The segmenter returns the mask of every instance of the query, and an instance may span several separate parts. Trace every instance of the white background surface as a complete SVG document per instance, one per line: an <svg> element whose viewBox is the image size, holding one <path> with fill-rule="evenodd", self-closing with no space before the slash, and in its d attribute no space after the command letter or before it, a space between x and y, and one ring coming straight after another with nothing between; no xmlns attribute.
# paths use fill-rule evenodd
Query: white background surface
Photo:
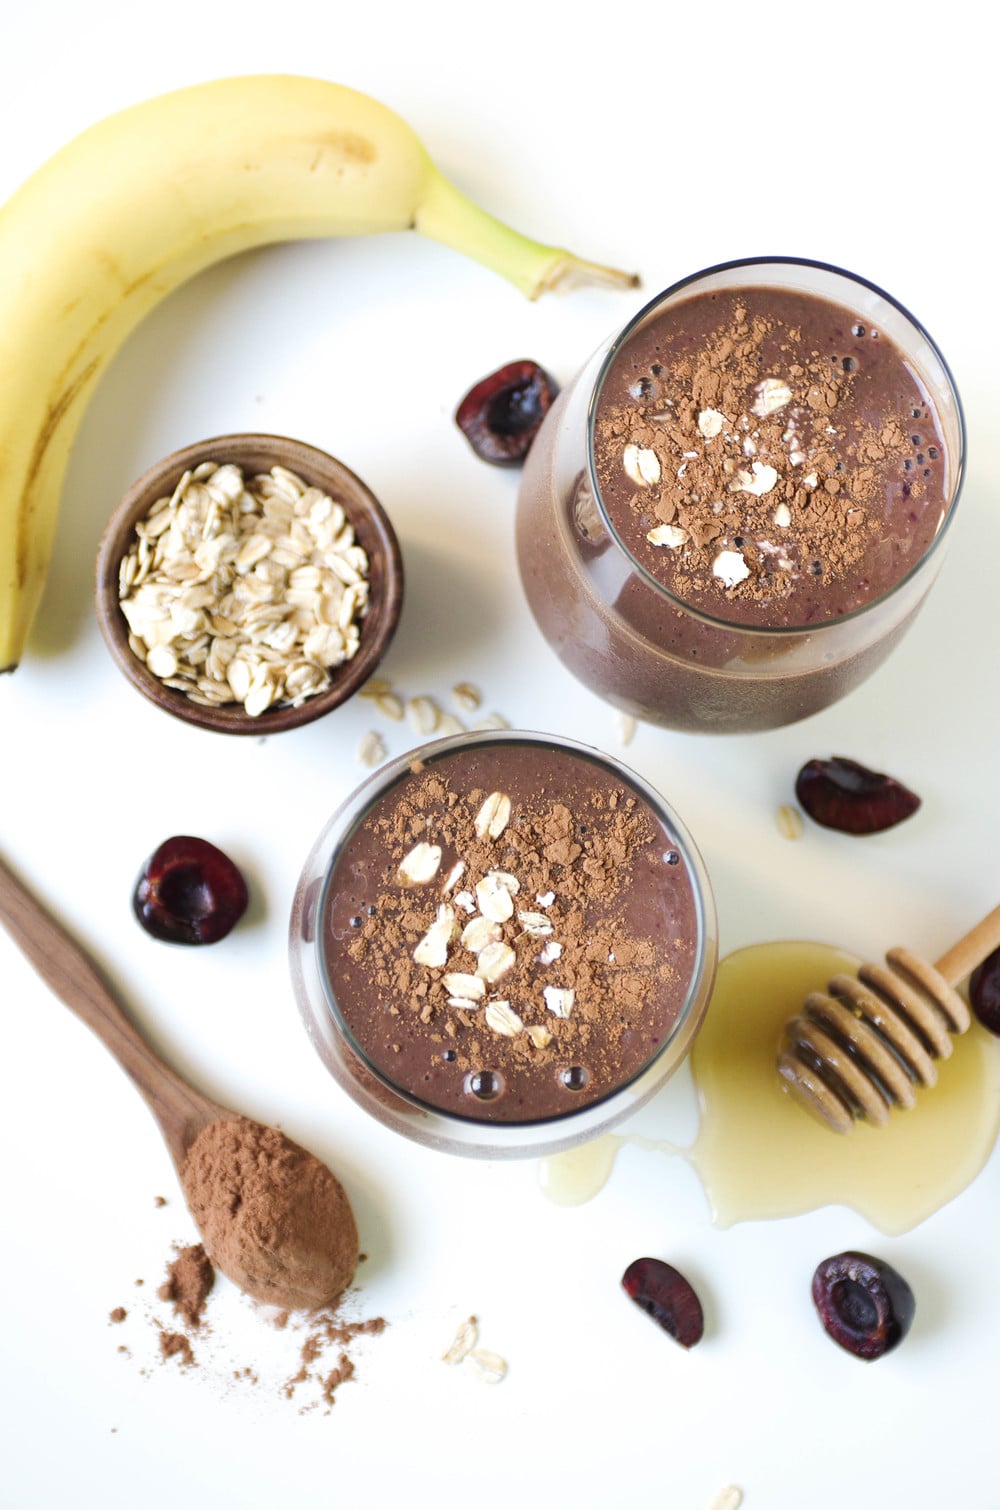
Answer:
<svg viewBox="0 0 1000 1510"><path fill-rule="evenodd" d="M998 900L996 577L1000 559L993 76L970 6L801 8L632 2L610 15L538 4L221 5L180 0L153 16L121 2L39 3L5 20L0 67L0 196L93 119L161 90L226 73L278 70L318 73L373 93L405 115L460 185L520 229L643 274L641 296L588 291L531 305L486 270L414 237L281 247L218 267L163 304L123 349L89 409L70 468L50 589L25 663L0 685L0 848L113 974L155 1044L212 1096L284 1129L328 1161L348 1185L367 1254L352 1315L387 1317L388 1331L353 1350L358 1374L327 1415L279 1397L296 1347L221 1282L197 1371L157 1362L154 1294L174 1242L194 1237L157 1130L125 1077L0 936L0 1141L4 1150L2 1503L13 1507L346 1506L625 1505L707 1510L724 1484L741 1485L747 1510L996 1506L995 1405L1000 1158L956 1201L910 1234L888 1241L846 1209L718 1231L685 1163L629 1147L599 1197L571 1210L544 1198L532 1163L473 1163L424 1152L381 1130L339 1094L306 1043L287 984L285 921L300 864L326 816L361 776L355 749L374 719L359 700L312 727L264 741L229 740L176 724L133 694L106 655L91 613L90 566L106 514L133 477L171 448L225 429L274 429L326 447L368 480L396 522L409 574L408 604L386 670L404 692L437 695L468 678L508 720L620 749L615 716L560 670L521 601L511 550L516 478L476 462L451 423L465 387L504 360L532 355L563 379L656 288L717 259L783 252L841 263L889 289L929 327L955 370L970 428L971 467L944 571L919 621L885 668L839 706L781 733L714 740L641 729L626 758L662 789L695 833L714 881L724 950L773 938L823 938L871 958L898 941L938 954ZM254 907L236 936L211 951L168 950L139 932L128 907L133 874L152 847L172 832L202 833L231 851L251 879ZM915 1329L897 1354L868 1367L835 1349L814 1319L807 1286L817 1260L848 1245L876 1249L906 1273L919 1297ZM774 820L804 759L836 752L893 772L923 795L921 813L894 833L858 842L811 827L793 845ZM617 1285L626 1263L645 1252L674 1260L706 1297L706 1339L687 1355L627 1303ZM458 1321L472 1310L510 1374L494 1389L438 1361ZM643 1132L691 1130L690 1091L682 1075L643 1119ZM230 1383L244 1364L260 1369L256 1389ZM384 724L391 751L406 748L405 730Z"/></svg>

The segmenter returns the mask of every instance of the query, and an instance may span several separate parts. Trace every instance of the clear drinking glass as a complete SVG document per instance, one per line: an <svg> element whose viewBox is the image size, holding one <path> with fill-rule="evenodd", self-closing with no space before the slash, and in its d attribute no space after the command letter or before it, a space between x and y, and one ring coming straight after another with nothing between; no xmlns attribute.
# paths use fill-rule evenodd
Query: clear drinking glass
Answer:
<svg viewBox="0 0 1000 1510"><path fill-rule="evenodd" d="M963 478L966 433L960 401L947 365L931 338L904 308L878 287L833 266L795 259L769 258L726 263L682 280L652 301L619 333L601 347L554 404L529 452L519 493L516 527L518 563L528 603L548 643L574 675L609 702L641 719L672 728L700 732L747 732L791 724L842 698L880 665L908 627L936 576ZM867 339L888 338L900 353L937 417L945 455L934 463L945 468L944 505L932 540L921 556L883 590L828 621L772 627L735 622L691 606L660 583L627 546L602 497L595 468L595 427L602 387L616 358L664 309L701 294L741 288L796 291L848 309Z"/></svg>
<svg viewBox="0 0 1000 1510"><path fill-rule="evenodd" d="M451 1153L496 1158L538 1155L575 1146L603 1132L643 1104L661 1087L687 1054L702 1021L714 979L717 951L715 908L707 873L687 829L658 792L615 760L570 740L510 730L453 736L411 751L368 778L327 821L304 865L293 903L290 927L290 964L295 995L311 1041L338 1085L378 1121L417 1142ZM538 1080L530 1092L520 1070L505 1069L507 1081L497 1101L481 1101L470 1091L478 1076L491 1073L488 1057L475 1074L434 1064L434 1077L416 1070L396 1071L392 1050L410 1049L409 1032L426 1060L457 1059L449 1044L478 1041L495 1053L484 1019L485 1003L470 1012L467 1039L440 1037L451 1008L438 996L439 1015L424 1027L386 973L377 992L369 981L361 988L367 1015L353 1016L356 970L347 953L371 907L379 913L372 926L387 931L394 920L384 905L386 876L394 877L402 854L382 847L374 860L369 840L415 771L454 780L473 772L488 792L499 777L507 777L512 795L540 778L553 803L571 797L584 845L588 794L616 791L644 823L644 842L629 879L624 938L639 917L656 947L646 955L656 963L669 958L671 967L657 975L650 1006L658 1025L659 1038L628 1032L593 1051L604 1058L585 1098L579 1096L581 1071L559 1057L558 1044L545 1069L544 1097L557 1111L540 1116L519 1110L538 1096ZM407 905L423 913L420 928L433 919L441 897L455 894L442 879L451 861L447 856L432 884L406 889ZM506 930L518 953L518 967L538 972L537 952L548 940L525 938L519 912ZM549 905L559 919L559 897L524 895L518 905L536 910ZM476 878L471 866L461 884L470 888L461 921L466 923ZM399 948L399 963L410 969L414 933ZM600 962L605 983L630 966ZM492 992L513 996L514 971ZM535 1019L559 1027L540 1004ZM610 962L626 946L617 938L607 955ZM518 799L514 796L510 833L517 831ZM448 969L475 969L472 957ZM511 849L496 851L515 870ZM551 889L561 890L556 866ZM535 1051L520 1043L529 1061ZM601 795L590 815L606 802Z"/></svg>

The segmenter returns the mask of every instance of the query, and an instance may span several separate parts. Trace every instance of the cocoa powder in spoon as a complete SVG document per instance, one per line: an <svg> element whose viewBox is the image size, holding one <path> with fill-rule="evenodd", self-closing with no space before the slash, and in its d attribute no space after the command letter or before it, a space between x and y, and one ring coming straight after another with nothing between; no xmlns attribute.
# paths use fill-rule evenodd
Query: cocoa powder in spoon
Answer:
<svg viewBox="0 0 1000 1510"><path fill-rule="evenodd" d="M239 1116L210 1123L193 1141L181 1170L181 1184L212 1264L254 1299L288 1310L312 1310L336 1301L353 1278L359 1255L358 1229L348 1199L338 1180L319 1159L275 1129Z"/></svg>

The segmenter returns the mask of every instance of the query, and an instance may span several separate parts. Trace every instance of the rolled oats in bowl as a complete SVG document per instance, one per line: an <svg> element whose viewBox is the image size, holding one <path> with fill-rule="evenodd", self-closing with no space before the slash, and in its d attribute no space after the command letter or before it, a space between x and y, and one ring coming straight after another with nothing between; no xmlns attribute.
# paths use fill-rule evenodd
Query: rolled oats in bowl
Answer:
<svg viewBox="0 0 1000 1510"><path fill-rule="evenodd" d="M128 493L105 531L98 562L98 610L105 636L121 668L151 700L188 721L236 732L288 727L315 717L343 701L370 675L391 639L401 607L402 571L396 539L379 504L360 480L326 454L281 437L229 436L185 449L149 471Z"/></svg>

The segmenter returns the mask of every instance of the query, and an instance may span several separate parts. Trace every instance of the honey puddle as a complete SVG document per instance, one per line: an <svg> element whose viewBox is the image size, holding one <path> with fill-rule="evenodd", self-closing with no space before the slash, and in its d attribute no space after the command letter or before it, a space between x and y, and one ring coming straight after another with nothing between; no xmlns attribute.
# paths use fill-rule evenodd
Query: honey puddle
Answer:
<svg viewBox="0 0 1000 1510"><path fill-rule="evenodd" d="M855 972L858 959L823 944L787 942L750 946L722 960L709 1010L690 1059L701 1111L696 1141L688 1148L623 1134L607 1134L578 1149L543 1160L538 1174L542 1190L556 1203L571 1205L591 1199L607 1181L620 1148L628 1144L686 1158L705 1188L714 1225L725 1228L739 1221L795 1216L832 1203L851 1207L886 1235L899 1235L920 1223L964 1190L987 1162L1000 1130L1000 1042L974 1022L969 1032L955 1039L952 1057L938 1063L938 1085L920 1089L912 1111L894 1110L882 1129L859 1122L848 1136L838 1135L816 1121L785 1094L774 1065L784 1023L799 1011L805 996L840 971Z"/></svg>

